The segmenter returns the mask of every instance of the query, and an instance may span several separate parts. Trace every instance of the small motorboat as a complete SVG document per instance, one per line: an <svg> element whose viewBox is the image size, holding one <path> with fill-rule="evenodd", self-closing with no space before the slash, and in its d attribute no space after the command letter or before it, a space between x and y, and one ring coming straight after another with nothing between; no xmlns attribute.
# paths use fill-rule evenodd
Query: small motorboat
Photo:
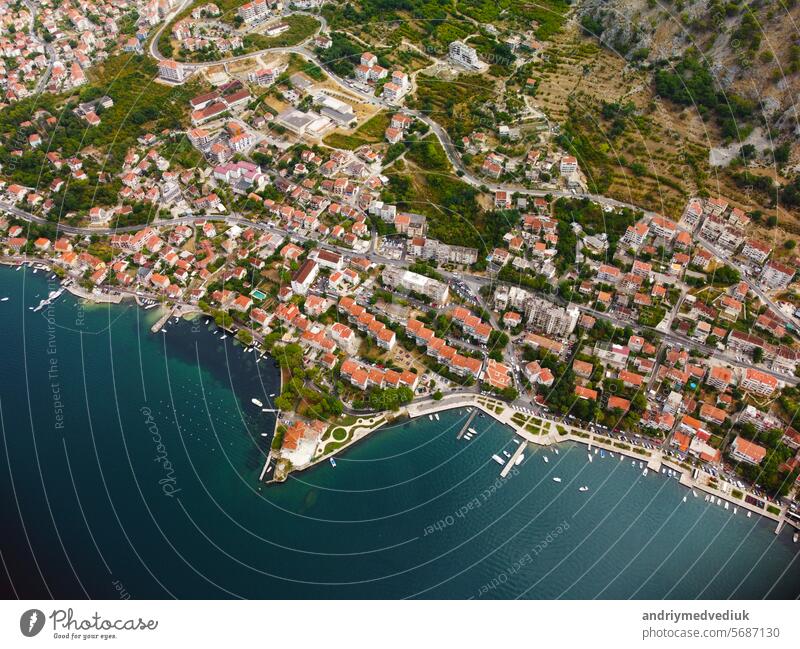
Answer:
<svg viewBox="0 0 800 649"><path fill-rule="evenodd" d="M517 466L521 464L524 459L524 453L518 456L515 462L515 466Z"/></svg>
<svg viewBox="0 0 800 649"><path fill-rule="evenodd" d="M643 476L647 476L648 474L648 468L645 468L642 474Z"/></svg>
<svg viewBox="0 0 800 649"><path fill-rule="evenodd" d="M593 460L592 455L587 453L589 462L592 462Z"/></svg>
<svg viewBox="0 0 800 649"><path fill-rule="evenodd" d="M260 408L263 407L263 403L258 399L256 398L252 398L251 401L252 403Z"/></svg>
<svg viewBox="0 0 800 649"><path fill-rule="evenodd" d="M793 536L793 542L796 543L797 543L799 538L800 538L800 534L796 532Z"/></svg>
<svg viewBox="0 0 800 649"><path fill-rule="evenodd" d="M503 454L508 458L512 457L511 456L509 452L505 450L503 450Z"/></svg>
<svg viewBox="0 0 800 649"><path fill-rule="evenodd" d="M559 477L555 477L554 476L553 481L559 483L561 482L561 478Z"/></svg>
<svg viewBox="0 0 800 649"><path fill-rule="evenodd" d="M335 468L336 466L336 462L334 458L332 456L330 459L329 457L329 461L331 465L331 466Z"/></svg>
<svg viewBox="0 0 800 649"><path fill-rule="evenodd" d="M9 297L2 297L4 298L0 298L0 302L5 302L9 300Z"/></svg>
<svg viewBox="0 0 800 649"><path fill-rule="evenodd" d="M589 490L588 486L583 486L579 488L579 492L586 492Z"/></svg>
<svg viewBox="0 0 800 649"><path fill-rule="evenodd" d="M433 421L433 416L429 414L429 420Z"/></svg>
<svg viewBox="0 0 800 649"><path fill-rule="evenodd" d="M556 448L553 449L555 454L558 455L559 453L558 449Z"/></svg>
<svg viewBox="0 0 800 649"><path fill-rule="evenodd" d="M506 464L505 463L505 462L502 458L495 454L492 457L493 460L502 465Z"/></svg>
<svg viewBox="0 0 800 649"><path fill-rule="evenodd" d="M734 507L733 512L734 515L736 515L738 511L738 508L736 507Z"/></svg>
<svg viewBox="0 0 800 649"><path fill-rule="evenodd" d="M750 518L752 514L752 512L750 511L748 511L747 516L747 518Z"/></svg>
<svg viewBox="0 0 800 649"><path fill-rule="evenodd" d="M437 413L435 413L434 416L437 421L441 420L440 419L439 414Z"/></svg>
<svg viewBox="0 0 800 649"><path fill-rule="evenodd" d="M682 502L686 503L685 502L687 501L687 497L685 495L682 500Z"/></svg>
<svg viewBox="0 0 800 649"><path fill-rule="evenodd" d="M549 459L547 455L543 456L543 458L545 463L549 463Z"/></svg>

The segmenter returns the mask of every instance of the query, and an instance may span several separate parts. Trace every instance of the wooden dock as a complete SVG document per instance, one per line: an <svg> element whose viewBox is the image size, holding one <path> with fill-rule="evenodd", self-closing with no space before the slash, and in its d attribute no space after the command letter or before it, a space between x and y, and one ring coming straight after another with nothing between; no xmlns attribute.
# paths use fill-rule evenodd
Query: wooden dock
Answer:
<svg viewBox="0 0 800 649"><path fill-rule="evenodd" d="M477 408L473 408L471 413L466 422L458 434L456 439L461 439L468 429L475 417L479 411Z"/></svg>
<svg viewBox="0 0 800 649"><path fill-rule="evenodd" d="M523 453L527 447L527 441L522 441L519 445L517 449L503 468L500 474L501 478L505 478L511 470L515 465L516 461Z"/></svg>

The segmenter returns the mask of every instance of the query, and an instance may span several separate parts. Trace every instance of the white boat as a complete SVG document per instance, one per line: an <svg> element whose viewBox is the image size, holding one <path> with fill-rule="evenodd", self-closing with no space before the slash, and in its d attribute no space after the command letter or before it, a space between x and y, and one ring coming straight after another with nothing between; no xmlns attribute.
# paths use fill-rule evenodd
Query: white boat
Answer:
<svg viewBox="0 0 800 649"><path fill-rule="evenodd" d="M166 329L162 328L160 331L163 333L167 333Z"/></svg>
<svg viewBox="0 0 800 649"><path fill-rule="evenodd" d="M16 267L15 272L20 270L22 266L20 265L21 266L17 266L17 269Z"/></svg>
<svg viewBox="0 0 800 649"><path fill-rule="evenodd" d="M636 467L635 466L636 464L635 460L632 460L632 466Z"/></svg>
<svg viewBox="0 0 800 649"><path fill-rule="evenodd" d="M687 501L687 497L685 495L682 500L682 502L686 503L685 502Z"/></svg>
<svg viewBox="0 0 800 649"><path fill-rule="evenodd" d="M227 335L225 334L223 334L220 339L221 340L223 340L227 338Z"/></svg>
<svg viewBox="0 0 800 649"><path fill-rule="evenodd" d="M698 494L693 490L692 489L692 493L695 498L699 497L698 496Z"/></svg>
<svg viewBox="0 0 800 649"><path fill-rule="evenodd" d="M524 459L524 453L518 456L515 462L515 466L517 466L521 464Z"/></svg>
<svg viewBox="0 0 800 649"><path fill-rule="evenodd" d="M335 469L336 465L336 462L334 458L332 457L328 459L330 460L329 461L333 468L334 467Z"/></svg>
<svg viewBox="0 0 800 649"><path fill-rule="evenodd" d="M439 414L437 413L435 413L434 416L437 421L441 420L440 419Z"/></svg>
<svg viewBox="0 0 800 649"><path fill-rule="evenodd" d="M589 462L592 462L593 460L592 455L587 453Z"/></svg>
<svg viewBox="0 0 800 649"><path fill-rule="evenodd" d="M708 502L709 498L709 497L710 496L706 495L704 500L707 502Z"/></svg>
<svg viewBox="0 0 800 649"><path fill-rule="evenodd" d="M666 474L667 472L668 471L664 468L662 468L661 472L662 474Z"/></svg>
<svg viewBox="0 0 800 649"><path fill-rule="evenodd" d="M9 300L9 297L2 297L4 298L0 298L0 302L5 302Z"/></svg>
<svg viewBox="0 0 800 649"><path fill-rule="evenodd" d="M554 476L553 481L559 483L561 482L561 478L559 477L555 477Z"/></svg>
<svg viewBox="0 0 800 649"><path fill-rule="evenodd" d="M613 453L614 452L609 452L609 456L612 458L614 458L615 457Z"/></svg>
<svg viewBox="0 0 800 649"><path fill-rule="evenodd" d="M647 476L648 474L648 468L645 468L642 474L643 476Z"/></svg>
<svg viewBox="0 0 800 649"><path fill-rule="evenodd" d="M738 511L738 508L736 507L734 507L733 512L734 515L736 515Z"/></svg>
<svg viewBox="0 0 800 649"><path fill-rule="evenodd" d="M277 396L275 394L275 393L269 393L271 394L268 396L273 397Z"/></svg>
<svg viewBox="0 0 800 649"><path fill-rule="evenodd" d="M747 516L749 518L751 517L752 513L751 511L748 511Z"/></svg>
<svg viewBox="0 0 800 649"><path fill-rule="evenodd" d="M559 453L558 449L556 448L554 449L553 449L555 454L558 455Z"/></svg>
<svg viewBox="0 0 800 649"><path fill-rule="evenodd" d="M519 444L519 440L515 438L512 438L513 443L517 444L518 446Z"/></svg>
<svg viewBox="0 0 800 649"><path fill-rule="evenodd" d="M729 509L729 505L728 501L725 501L724 503L724 507L727 511Z"/></svg>
<svg viewBox="0 0 800 649"><path fill-rule="evenodd" d="M640 461L639 464L639 468L643 468L644 464L643 466L643 462Z"/></svg>
<svg viewBox="0 0 800 649"><path fill-rule="evenodd" d="M586 492L589 490L588 486L583 486L579 488L579 492Z"/></svg>
<svg viewBox="0 0 800 649"><path fill-rule="evenodd" d="M268 433L261 433L262 438L263 437L267 437L268 435Z"/></svg>
<svg viewBox="0 0 800 649"><path fill-rule="evenodd" d="M543 458L545 463L549 463L549 459L548 456L544 455Z"/></svg>
<svg viewBox="0 0 800 649"><path fill-rule="evenodd" d="M598 453L598 449L596 447L594 450L594 454L597 454Z"/></svg>
<svg viewBox="0 0 800 649"><path fill-rule="evenodd" d="M508 458L512 457L511 456L509 452L505 450L503 450L503 454Z"/></svg>
<svg viewBox="0 0 800 649"><path fill-rule="evenodd" d="M34 269L33 272L35 274L36 274L38 269Z"/></svg>
<svg viewBox="0 0 800 649"><path fill-rule="evenodd" d="M429 420L433 421L433 416L429 414Z"/></svg>
<svg viewBox="0 0 800 649"><path fill-rule="evenodd" d="M797 543L799 538L800 538L800 534L799 534L796 532L793 536L793 542L796 543Z"/></svg>
<svg viewBox="0 0 800 649"><path fill-rule="evenodd" d="M260 408L263 407L263 403L258 399L256 398L252 398L251 401L252 403Z"/></svg>
<svg viewBox="0 0 800 649"><path fill-rule="evenodd" d="M504 463L506 462L502 458L495 454L492 457L493 460L502 465L506 464Z"/></svg>
<svg viewBox="0 0 800 649"><path fill-rule="evenodd" d="M477 434L477 431L475 429L470 427L469 429L468 427L468 432L472 434Z"/></svg>

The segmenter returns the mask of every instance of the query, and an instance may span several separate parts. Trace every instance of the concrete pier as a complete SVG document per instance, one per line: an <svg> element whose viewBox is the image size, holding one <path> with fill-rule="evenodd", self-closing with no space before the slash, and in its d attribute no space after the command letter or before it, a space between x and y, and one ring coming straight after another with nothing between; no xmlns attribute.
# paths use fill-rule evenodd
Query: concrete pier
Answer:
<svg viewBox="0 0 800 649"><path fill-rule="evenodd" d="M473 409L471 413L466 422L458 434L456 439L461 439L468 429L478 412L478 409Z"/></svg>
<svg viewBox="0 0 800 649"><path fill-rule="evenodd" d="M519 445L517 449L506 464L502 469L500 474L501 478L505 478L514 466L516 462L517 458L521 456L527 447L527 442L523 441Z"/></svg>

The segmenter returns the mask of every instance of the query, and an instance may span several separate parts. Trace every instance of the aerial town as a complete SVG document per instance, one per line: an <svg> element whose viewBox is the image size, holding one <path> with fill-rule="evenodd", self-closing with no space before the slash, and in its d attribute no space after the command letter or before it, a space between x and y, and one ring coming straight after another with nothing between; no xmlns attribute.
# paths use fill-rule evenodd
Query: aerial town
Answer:
<svg viewBox="0 0 800 649"><path fill-rule="evenodd" d="M754 227L753 209L716 195L691 196L679 211L661 213L591 194L585 169L534 102L536 79L522 78L518 95L465 131L440 123L420 92L434 83L422 75L432 69L453 78L485 74L503 64L460 38L433 52L411 46L376 53L330 28L322 2L247 2L236 6L151 0L120 7L111 3L40 3L35 15L26 3L3 3L0 80L5 92L0 179L0 246L5 264L41 263L57 274L69 291L87 300L160 305L164 315L153 331L175 314L214 320L223 335L280 363L284 383L273 404L280 414L271 443L271 481L329 459L362 436L352 422L370 416L375 425L426 403L434 407L456 397L501 415L534 442L571 431L645 460L655 453L719 492L795 523L794 502L800 470L800 433L794 419L800 408L800 298L796 275L800 260L792 246L770 240ZM526 75L547 57L547 46L525 31L498 36ZM30 114L14 109L44 93ZM124 80L92 72L105 64ZM133 76L119 57L141 62ZM141 88L149 95L141 105L130 93Z"/></svg>

